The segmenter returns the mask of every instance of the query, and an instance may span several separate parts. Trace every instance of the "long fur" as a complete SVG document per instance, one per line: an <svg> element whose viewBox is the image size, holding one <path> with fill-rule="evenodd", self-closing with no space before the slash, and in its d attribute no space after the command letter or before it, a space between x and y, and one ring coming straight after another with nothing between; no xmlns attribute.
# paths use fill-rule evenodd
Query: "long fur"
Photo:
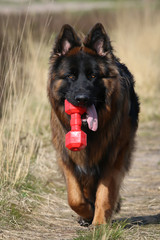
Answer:
<svg viewBox="0 0 160 240"><path fill-rule="evenodd" d="M104 223L111 218L113 212L116 207L116 204L119 197L119 191L124 175L130 168L132 152L133 152L135 135L138 125L139 101L134 89L134 82L133 77L126 66L114 55L110 40L102 25L97 23L87 35L82 44L74 29L68 25L64 25L57 38L50 58L50 68L48 86L48 95L51 106L51 118L52 140L57 153L59 164L64 174L66 180L68 195L68 201L72 209L78 213L82 218L92 222L94 224L99 224ZM75 99L75 95L80 92L90 97L85 107L94 104L97 110L99 126L96 132L89 130L87 126L83 126L83 131L87 132L87 148L78 152L73 152L65 148L65 135L70 129L69 121L70 117L64 112L64 100L66 99L76 106L78 104Z"/></svg>

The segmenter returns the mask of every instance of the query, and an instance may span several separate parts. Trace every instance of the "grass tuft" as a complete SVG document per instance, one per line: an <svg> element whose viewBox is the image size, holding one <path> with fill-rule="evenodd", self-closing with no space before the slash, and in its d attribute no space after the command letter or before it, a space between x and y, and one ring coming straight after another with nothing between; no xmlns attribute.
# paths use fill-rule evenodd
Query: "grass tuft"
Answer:
<svg viewBox="0 0 160 240"><path fill-rule="evenodd" d="M90 231L90 233L83 232L79 232L78 234L79 236L73 239L76 240L120 240L124 239L123 236L123 231L126 225L126 223L125 222L119 223L114 222L111 226L110 224L102 225L94 227L93 231Z"/></svg>

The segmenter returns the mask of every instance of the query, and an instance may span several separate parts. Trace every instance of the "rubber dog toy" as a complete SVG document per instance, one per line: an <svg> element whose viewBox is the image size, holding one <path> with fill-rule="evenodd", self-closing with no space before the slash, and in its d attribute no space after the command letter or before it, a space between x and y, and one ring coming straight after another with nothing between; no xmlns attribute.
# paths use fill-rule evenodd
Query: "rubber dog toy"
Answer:
<svg viewBox="0 0 160 240"><path fill-rule="evenodd" d="M65 112L69 115L71 115L70 125L71 127L71 131L68 132L65 137L65 144L68 149L74 151L79 151L87 146L87 134L81 130L82 121L81 119L81 115L86 112L86 108L80 107L75 106L70 103L66 100L65 101Z"/></svg>

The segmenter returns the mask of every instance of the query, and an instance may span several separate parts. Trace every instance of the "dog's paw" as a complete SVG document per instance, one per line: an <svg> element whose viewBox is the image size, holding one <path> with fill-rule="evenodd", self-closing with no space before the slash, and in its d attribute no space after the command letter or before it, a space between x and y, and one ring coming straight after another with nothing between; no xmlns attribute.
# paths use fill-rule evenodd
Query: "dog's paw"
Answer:
<svg viewBox="0 0 160 240"><path fill-rule="evenodd" d="M79 222L80 226L87 227L92 224L92 219L88 220L89 219L84 219L81 217L79 218L78 219L78 224Z"/></svg>

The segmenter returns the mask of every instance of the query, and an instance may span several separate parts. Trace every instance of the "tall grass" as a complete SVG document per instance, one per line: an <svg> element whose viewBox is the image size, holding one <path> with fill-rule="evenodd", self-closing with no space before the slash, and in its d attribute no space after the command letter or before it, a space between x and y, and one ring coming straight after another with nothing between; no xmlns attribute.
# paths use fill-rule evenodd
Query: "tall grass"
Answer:
<svg viewBox="0 0 160 240"><path fill-rule="evenodd" d="M47 61L44 59L46 47L43 43L43 39L45 35L45 31L38 42L33 41L31 34L30 23L26 24L26 18L21 29L18 29L11 37L6 24L3 29L3 39L2 39L0 56L1 62L1 92L0 96L1 100L1 114L2 116L0 120L0 185L1 187L7 184L11 186L22 183L27 175L28 174L31 161L35 156L40 141L38 138L38 131L42 120L42 116L46 102L46 93L45 95L47 72Z"/></svg>
<svg viewBox="0 0 160 240"><path fill-rule="evenodd" d="M160 98L160 53L159 49L160 37L160 16L158 8L157 11L146 7L144 11L123 12L117 18L117 26L113 33L113 39L117 41L113 43L117 52L117 54L121 59L129 68L133 74L135 78L136 82L136 89L140 97L141 107L140 121L156 120L160 118L160 110L159 106Z"/></svg>

